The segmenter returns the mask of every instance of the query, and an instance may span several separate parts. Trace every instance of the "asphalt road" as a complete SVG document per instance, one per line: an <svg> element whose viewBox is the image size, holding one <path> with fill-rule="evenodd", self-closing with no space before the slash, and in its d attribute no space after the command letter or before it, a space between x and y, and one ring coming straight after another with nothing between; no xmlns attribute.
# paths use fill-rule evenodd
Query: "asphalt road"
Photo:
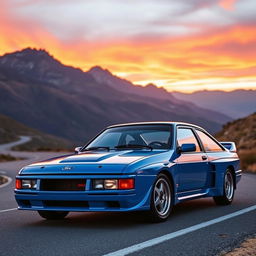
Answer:
<svg viewBox="0 0 256 256"><path fill-rule="evenodd" d="M200 255L217 255L223 250L233 247L249 235L256 233L256 175L244 174L236 192L234 201L231 206L216 206L211 199L201 199L183 203L176 206L173 213L166 223L150 224L145 221L143 213L70 213L67 219L60 221L45 221L35 212L15 210L16 206L13 193L15 175L21 167L31 162L54 156L61 153L37 153L17 152L16 155L30 158L26 160L4 163L0 163L0 171L3 171L14 180L7 186L0 188L0 255L84 255L104 255L110 253L114 256L132 252L131 246L135 245L135 251L130 255ZM247 213L236 212L245 209L253 205L255 210L249 209ZM222 219L228 214L227 220ZM228 215L234 213L238 216ZM8 148L4 147L7 153ZM170 238L165 241L165 237ZM121 249L126 249L120 252Z"/></svg>

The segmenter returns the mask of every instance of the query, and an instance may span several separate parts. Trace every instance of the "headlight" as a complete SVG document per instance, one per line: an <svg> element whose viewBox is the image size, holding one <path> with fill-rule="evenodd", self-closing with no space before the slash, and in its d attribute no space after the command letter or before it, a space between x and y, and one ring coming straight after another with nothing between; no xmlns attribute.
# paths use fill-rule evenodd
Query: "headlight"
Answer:
<svg viewBox="0 0 256 256"><path fill-rule="evenodd" d="M35 179L16 179L16 189L37 189L37 180Z"/></svg>
<svg viewBox="0 0 256 256"><path fill-rule="evenodd" d="M104 188L107 189L118 189L118 180L116 179L107 179L105 180L104 181Z"/></svg>
<svg viewBox="0 0 256 256"><path fill-rule="evenodd" d="M134 189L134 179L130 178L126 179L97 179L93 180L93 189L99 190L100 189L115 189L113 190L122 189Z"/></svg>

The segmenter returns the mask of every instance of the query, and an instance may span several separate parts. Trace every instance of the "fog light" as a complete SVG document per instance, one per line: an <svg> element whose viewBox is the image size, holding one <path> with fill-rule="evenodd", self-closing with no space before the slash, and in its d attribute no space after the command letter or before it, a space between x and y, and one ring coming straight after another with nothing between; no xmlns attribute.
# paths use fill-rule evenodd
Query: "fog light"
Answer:
<svg viewBox="0 0 256 256"><path fill-rule="evenodd" d="M104 181L104 188L107 189L118 189L118 180L116 179L107 179L105 180Z"/></svg>
<svg viewBox="0 0 256 256"><path fill-rule="evenodd" d="M97 179L93 181L93 188L96 189L104 189L104 180Z"/></svg>
<svg viewBox="0 0 256 256"><path fill-rule="evenodd" d="M119 183L118 185L119 189L134 189L134 179L119 179Z"/></svg>

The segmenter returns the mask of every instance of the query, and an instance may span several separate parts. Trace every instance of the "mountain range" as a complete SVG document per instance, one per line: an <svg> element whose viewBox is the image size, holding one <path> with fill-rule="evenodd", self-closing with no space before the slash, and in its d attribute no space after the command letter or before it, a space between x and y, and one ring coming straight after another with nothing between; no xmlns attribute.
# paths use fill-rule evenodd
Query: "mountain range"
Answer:
<svg viewBox="0 0 256 256"><path fill-rule="evenodd" d="M12 118L28 126L50 134L65 138L76 143L83 143L96 134L107 125L126 122L147 121L182 121L195 123L204 127L211 132L215 132L221 129L222 124L232 120L227 115L200 107L192 103L177 99L170 93L165 90L152 85L144 87L134 85L128 81L112 75L109 71L97 66L85 72L80 69L64 65L44 50L26 49L0 56L0 113Z"/></svg>
<svg viewBox="0 0 256 256"><path fill-rule="evenodd" d="M189 93L173 92L172 95L178 99L191 102L203 108L211 109L225 114L229 116L233 119L243 118L255 112L256 110L256 90L235 90L230 92L220 91L197 91L193 93Z"/></svg>

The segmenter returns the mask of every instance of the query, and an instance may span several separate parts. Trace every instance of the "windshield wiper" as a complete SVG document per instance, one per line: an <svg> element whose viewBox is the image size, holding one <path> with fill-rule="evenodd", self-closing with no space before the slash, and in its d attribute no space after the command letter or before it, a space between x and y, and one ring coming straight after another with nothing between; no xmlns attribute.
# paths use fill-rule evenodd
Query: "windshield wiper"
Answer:
<svg viewBox="0 0 256 256"><path fill-rule="evenodd" d="M154 149L150 146L146 145L133 144L130 144L126 145L121 145L115 146L116 149L129 148L134 149L147 148L152 150Z"/></svg>
<svg viewBox="0 0 256 256"><path fill-rule="evenodd" d="M97 146L99 147L94 147L86 148L84 151L96 150L101 149L105 149L109 151L110 149L110 147L102 146Z"/></svg>

